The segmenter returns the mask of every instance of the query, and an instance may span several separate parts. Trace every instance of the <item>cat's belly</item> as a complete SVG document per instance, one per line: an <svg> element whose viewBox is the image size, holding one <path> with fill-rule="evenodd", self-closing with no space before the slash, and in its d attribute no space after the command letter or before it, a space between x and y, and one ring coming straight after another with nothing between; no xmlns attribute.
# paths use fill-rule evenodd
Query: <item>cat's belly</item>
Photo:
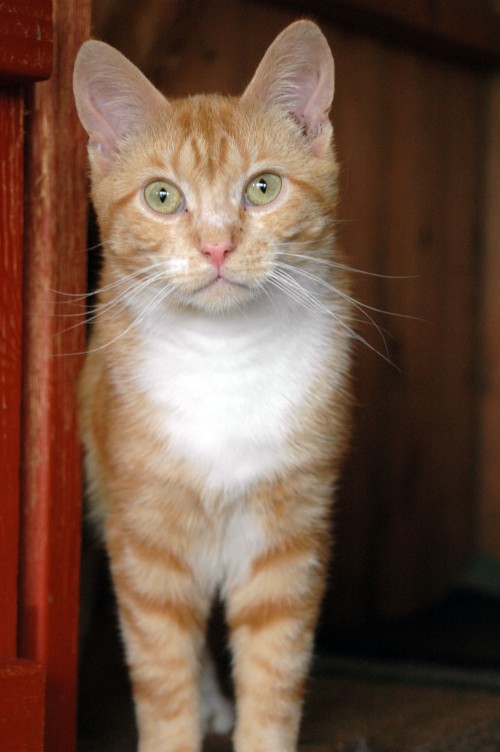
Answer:
<svg viewBox="0 0 500 752"><path fill-rule="evenodd" d="M291 462L290 439L303 411L313 372L317 367L318 350L313 354L310 344L298 337L291 336L280 343L260 340L257 348L250 337L240 342L237 348L209 342L190 347L185 341L181 347L171 342L157 342L149 348L137 370L137 378L157 411L157 423L164 435L170 455L188 462L202 478L207 493L232 494L280 471Z"/></svg>

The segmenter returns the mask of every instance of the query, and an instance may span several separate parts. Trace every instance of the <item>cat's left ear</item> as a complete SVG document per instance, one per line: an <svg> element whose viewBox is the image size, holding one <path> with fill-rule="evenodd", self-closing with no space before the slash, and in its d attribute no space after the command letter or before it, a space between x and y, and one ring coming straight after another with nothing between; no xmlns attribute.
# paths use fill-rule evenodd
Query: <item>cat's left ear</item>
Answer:
<svg viewBox="0 0 500 752"><path fill-rule="evenodd" d="M331 140L332 128L328 115L332 104L334 91L334 61L327 41L317 25L309 21L297 21L285 29L276 39L268 49L249 85L243 95L244 98L258 98L292 116L302 127L313 152L318 156L323 156Z"/></svg>
<svg viewBox="0 0 500 752"><path fill-rule="evenodd" d="M73 77L73 86L76 106L81 123L89 135L89 157L93 168L104 174L110 169L119 150L121 140L166 105L166 100L160 93L133 64L114 48L100 41L90 40L83 44L76 58Z"/></svg>

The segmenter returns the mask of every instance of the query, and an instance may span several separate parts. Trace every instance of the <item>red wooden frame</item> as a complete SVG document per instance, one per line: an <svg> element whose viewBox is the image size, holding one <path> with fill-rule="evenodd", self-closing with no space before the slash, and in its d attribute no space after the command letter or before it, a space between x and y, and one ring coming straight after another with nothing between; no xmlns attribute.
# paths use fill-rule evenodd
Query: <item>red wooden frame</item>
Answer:
<svg viewBox="0 0 500 752"><path fill-rule="evenodd" d="M0 744L2 750L15 750L15 752L42 752L43 748L44 712L44 673L42 667L35 663L17 659L8 661L0 659Z"/></svg>
<svg viewBox="0 0 500 752"><path fill-rule="evenodd" d="M44 670L37 662L17 660L18 598L18 558L20 507L20 472L22 436L21 419L23 341L23 220L25 196L24 185L24 119L25 99L21 79L35 79L49 74L52 54L50 22L50 39L44 19L51 9L50 0L41 0L39 17L32 3L2 3L0 7L0 86L0 180L0 470L2 482L2 503L0 507L0 573L1 579L0 602L1 613L0 624L0 749L14 749L18 752L43 752ZM31 19L20 20L27 12L32 14ZM17 78L19 83L12 85Z"/></svg>
<svg viewBox="0 0 500 752"><path fill-rule="evenodd" d="M0 77L3 82L21 82L41 80L49 77L52 69L53 51L52 0L6 0L0 4Z"/></svg>
<svg viewBox="0 0 500 752"><path fill-rule="evenodd" d="M17 551L18 544L20 436L22 330L22 217L23 193L23 100L19 89L7 91L0 89L0 331L0 460L2 491L2 501L0 505L0 564L2 595L2 615L0 619L0 656L12 656L16 654Z"/></svg>
<svg viewBox="0 0 500 752"><path fill-rule="evenodd" d="M75 385L81 359L73 354L84 349L84 326L64 332L77 320L55 316L54 289L84 293L86 284L86 163L84 137L78 125L72 98L72 67L77 48L90 32L90 0L12 0L0 4L0 473L2 489L0 519L0 749L21 752L72 752L76 745L76 710L81 480ZM29 86L29 82L46 78L53 72L49 82ZM58 57L53 61L53 29Z"/></svg>
<svg viewBox="0 0 500 752"><path fill-rule="evenodd" d="M30 100L26 173L27 186L37 186L25 218L25 258L29 273L26 278L22 491L20 610L19 618L20 652L22 656L40 661L47 669L45 741L49 752L72 752L76 741L76 684L78 649L79 570L82 480L76 405L76 382L86 341L82 307L77 308L82 318L74 317L74 307L57 303L68 298L53 292L83 294L86 288L87 189L85 139L78 122L72 94L72 68L78 47L89 34L91 5L88 0L54 0L54 24L59 43L53 73L49 81L36 85Z"/></svg>

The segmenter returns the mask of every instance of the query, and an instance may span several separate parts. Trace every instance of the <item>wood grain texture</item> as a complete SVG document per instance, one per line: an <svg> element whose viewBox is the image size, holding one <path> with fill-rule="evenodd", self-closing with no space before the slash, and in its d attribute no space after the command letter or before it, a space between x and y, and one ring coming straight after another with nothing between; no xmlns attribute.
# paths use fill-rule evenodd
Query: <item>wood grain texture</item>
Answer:
<svg viewBox="0 0 500 752"><path fill-rule="evenodd" d="M485 328L483 341L484 391L482 406L482 443L480 521L480 544L482 552L500 560L500 308L499 304L500 286L500 125L500 74L490 80L489 97L487 158L486 169L485 246L484 302L483 319Z"/></svg>
<svg viewBox="0 0 500 752"><path fill-rule="evenodd" d="M404 317L375 315L377 322L386 329L387 355L396 367L390 367L366 348L358 347L356 375L358 405L355 436L340 510L337 567L333 574L339 610L345 610L346 618L390 617L417 609L439 597L459 576L476 547L477 508L475 471L478 410L477 357L479 330L478 299L481 248L478 237L481 204L482 126L485 81L471 72L386 48L372 41L336 33L332 43L343 75L339 74L334 119L343 172L340 238L355 267L394 278L358 278L357 297L372 306ZM385 344L366 320L363 332L373 347L385 354Z"/></svg>
<svg viewBox="0 0 500 752"><path fill-rule="evenodd" d="M486 69L500 67L500 20L486 0L407 0L403 3L398 0L338 0L328 3L318 0L280 0L281 4L307 14L313 14L320 20L396 45L401 48L432 56L451 63Z"/></svg>
<svg viewBox="0 0 500 752"><path fill-rule="evenodd" d="M16 643L17 605L17 558L19 510L20 423L21 417L22 302L22 276L23 272L22 251L23 175L23 110L24 102L21 90L15 89L8 91L0 89L0 330L0 465L1 487L0 520L0 565L1 579L0 656L15 656Z"/></svg>
<svg viewBox="0 0 500 752"><path fill-rule="evenodd" d="M41 80L49 77L52 69L53 53L52 0L7 0L0 4L0 82L7 83L32 80Z"/></svg>
<svg viewBox="0 0 500 752"><path fill-rule="evenodd" d="M178 0L143 0L136 2L118 3L114 0L100 0L92 4L93 28L99 31L99 35L121 51L148 75L150 73L149 66L154 66L155 51L164 43L166 33L172 24L183 4Z"/></svg>
<svg viewBox="0 0 500 752"><path fill-rule="evenodd" d="M46 669L47 677L45 744L49 752L71 752L75 744L80 529L82 478L76 411L76 384L85 338L82 306L57 305L58 300L68 301L64 294L84 293L86 285L86 233L87 199L85 142L74 108L71 85L73 61L80 44L89 34L89 2L55 2L54 19L58 54L51 80L34 86L30 106L26 175L25 254L27 270L25 294L24 430L23 453L23 514L22 518L20 644L22 656L41 662Z"/></svg>
<svg viewBox="0 0 500 752"><path fill-rule="evenodd" d="M15 752L43 752L44 708L44 673L42 667L36 663L17 659L5 660L0 659L0 749Z"/></svg>

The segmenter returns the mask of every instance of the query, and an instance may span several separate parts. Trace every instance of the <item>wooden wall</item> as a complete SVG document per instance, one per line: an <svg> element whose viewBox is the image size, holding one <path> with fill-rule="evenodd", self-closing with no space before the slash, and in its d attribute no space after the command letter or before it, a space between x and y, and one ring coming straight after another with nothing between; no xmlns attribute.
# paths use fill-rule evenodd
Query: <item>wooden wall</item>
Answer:
<svg viewBox="0 0 500 752"><path fill-rule="evenodd" d="M339 26L321 22L335 55L337 84L333 118L342 173L339 237L354 267L367 273L356 274L356 296L367 309L360 313L360 332L368 344L356 348L356 432L336 516L337 542L327 620L349 622L408 612L433 600L454 582L479 546L481 513L477 495L480 436L480 329L483 217L484 135L487 76L475 68L404 49ZM122 50L171 96L207 91L241 92L269 43L286 24L302 14L285 5L241 0L210 0L179 3L154 0L129 2L126 9L114 0L94 0L94 33ZM375 313L372 308L388 311L391 315Z"/></svg>
<svg viewBox="0 0 500 752"><path fill-rule="evenodd" d="M487 120L488 124L485 167L485 211L484 228L485 250L484 279L484 363L484 396L482 404L481 479L479 502L480 518L479 522L481 551L500 560L500 304L500 104L500 72L489 79ZM500 0L495 0L494 5L500 20Z"/></svg>

